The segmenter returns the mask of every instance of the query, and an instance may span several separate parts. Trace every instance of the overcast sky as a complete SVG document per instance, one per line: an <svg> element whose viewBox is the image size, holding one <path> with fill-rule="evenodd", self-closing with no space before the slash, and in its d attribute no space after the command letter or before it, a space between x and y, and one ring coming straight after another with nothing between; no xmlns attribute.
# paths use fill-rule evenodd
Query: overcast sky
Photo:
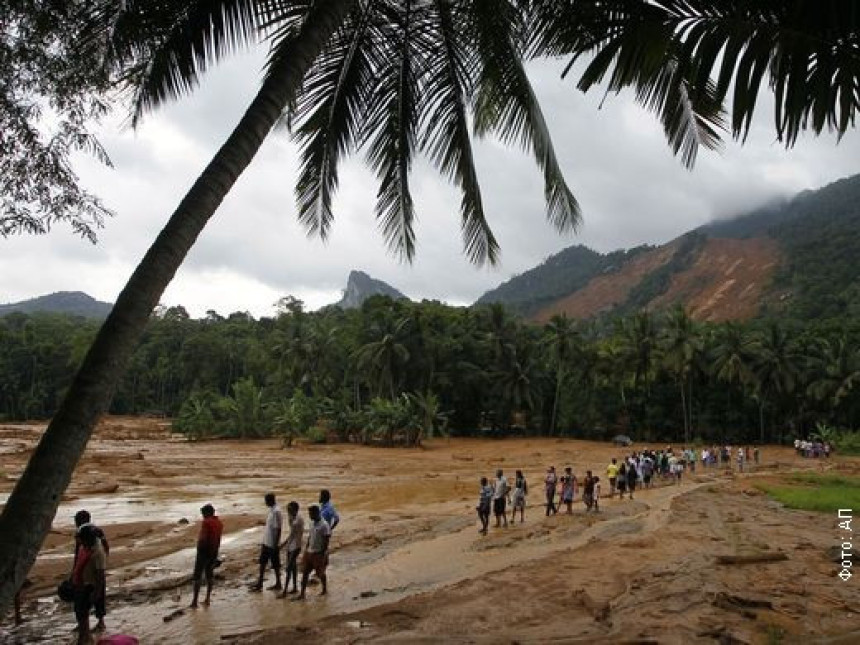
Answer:
<svg viewBox="0 0 860 645"><path fill-rule="evenodd" d="M599 91L584 96L571 81L559 79L560 64L544 63L532 68L532 77L548 121L565 176L584 210L584 225L576 235L560 237L545 220L541 177L530 156L490 140L478 144L476 155L486 211L502 248L501 264L495 268L476 268L463 257L459 229L459 196L432 167L419 160L410 179L418 217L416 262L406 266L387 253L373 215L377 182L358 157L343 165L335 207L336 221L328 243L308 238L296 221L293 191L299 150L284 131L274 131L205 230L162 299L162 305L183 305L196 317L213 308L223 314L246 310L257 316L272 315L274 301L287 294L302 299L310 309L337 301L351 269L360 269L391 284L413 299L436 299L455 304L470 304L482 293L570 245L580 243L600 251L662 243L710 220L735 214L779 196L819 187L859 171L860 136L853 130L837 146L835 136L805 137L789 152L775 140L769 101L762 99L757 122L744 147L730 142L720 154L701 150L695 170L687 171L669 149L658 121L625 95L603 98ZM134 131L124 126L124 111L103 124L100 137L115 163L113 171L84 158L77 164L83 183L116 212L93 246L59 225L47 236L0 238L0 304L58 291L82 291L111 303L185 192L231 130L257 90L263 56L254 53L236 57L205 77L203 86L192 96L159 110Z"/></svg>

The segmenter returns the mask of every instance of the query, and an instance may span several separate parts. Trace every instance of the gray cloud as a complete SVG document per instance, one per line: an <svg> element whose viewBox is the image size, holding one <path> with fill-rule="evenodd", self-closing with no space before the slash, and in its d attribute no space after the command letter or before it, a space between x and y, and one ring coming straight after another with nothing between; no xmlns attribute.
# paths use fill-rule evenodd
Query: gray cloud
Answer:
<svg viewBox="0 0 860 645"><path fill-rule="evenodd" d="M770 100L762 96L761 109L745 146L729 142L722 153L701 152L695 169L688 171L672 156L656 118L635 105L629 96L582 95L571 80L560 81L556 62L532 65L532 73L566 176L584 211L583 226L575 236L559 236L545 220L541 175L527 154L487 139L475 147L486 211L502 247L502 262L497 268L475 268L462 256L459 226L459 194L424 160L417 161L411 181L418 217L418 257L410 266L387 254L374 217L376 182L359 157L344 164L335 207L337 218L328 243L308 238L296 221L293 191L299 152L284 132L274 132L210 223L164 297L165 304L183 304L197 316L212 308L224 313L240 309L267 316L278 297L291 293L315 307L337 300L350 269L359 268L412 296L466 304L516 273L523 272L570 244L581 243L603 251L646 243L662 243L711 219L740 212L774 198L821 185L856 172L860 138L851 131L838 146L832 136L805 137L789 152L774 142ZM94 247L58 229L47 237L0 240L0 301L12 301L56 290L81 290L112 301L182 196L229 133L255 93L264 56L255 52L230 60L208 75L195 95L165 107L147 119L136 133L122 127L123 114L104 125L102 138L117 166L113 172L82 158L78 165L84 182L118 212Z"/></svg>

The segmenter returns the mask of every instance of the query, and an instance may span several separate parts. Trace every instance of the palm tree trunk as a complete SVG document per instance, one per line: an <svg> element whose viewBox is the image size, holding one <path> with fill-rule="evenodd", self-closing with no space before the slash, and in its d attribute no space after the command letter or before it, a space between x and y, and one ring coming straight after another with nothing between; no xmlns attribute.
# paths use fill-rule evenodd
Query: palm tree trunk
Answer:
<svg viewBox="0 0 860 645"><path fill-rule="evenodd" d="M555 396L553 404L552 416L551 421L550 436L554 436L556 430L557 414L562 382L562 370L560 367L557 374L557 382Z"/></svg>
<svg viewBox="0 0 860 645"><path fill-rule="evenodd" d="M347 17L356 0L323 0L293 41L274 59L267 78L238 125L191 188L130 278L88 352L65 398L47 429L7 502L0 519L0 615L11 606L13 598L33 563L56 514L57 508L98 419L108 407L114 390L143 332L151 313L198 236L242 172L248 166L295 93L306 73L335 30Z"/></svg>
<svg viewBox="0 0 860 645"><path fill-rule="evenodd" d="M759 415L760 433L760 437L759 441L760 445L764 445L765 441L764 411L764 400L762 397L759 401Z"/></svg>

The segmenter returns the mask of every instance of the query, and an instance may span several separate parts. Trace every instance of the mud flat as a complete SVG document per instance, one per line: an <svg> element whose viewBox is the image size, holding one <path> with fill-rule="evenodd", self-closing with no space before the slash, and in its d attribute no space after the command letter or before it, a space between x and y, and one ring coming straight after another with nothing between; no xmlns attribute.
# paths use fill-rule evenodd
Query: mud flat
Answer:
<svg viewBox="0 0 860 645"><path fill-rule="evenodd" d="M14 629L7 618L0 628L0 643L71 642L72 609L54 600L52 593L71 565L72 515L86 507L111 538L108 633L135 633L143 643L503 642L688 643L860 642L860 576L843 583L827 551L836 544L835 517L785 509L755 488L755 482L778 479L795 469L828 469L860 474L860 460L836 457L828 463L798 459L787 448L765 448L759 472L738 475L725 470L700 471L678 486L663 484L637 494L634 501L603 500L601 513L586 515L578 502L573 515L543 516L541 480L547 465L572 465L580 478L587 468L602 476L608 459L623 452L605 443L553 439L479 440L436 440L419 449L385 449L346 445L281 448L277 441L217 441L189 443L172 435L162 420L111 418L101 424L82 461L33 571L25 606L26 624ZM305 509L323 487L331 489L343 520L334 535L329 597L319 599L313 586L304 604L246 591L253 579L264 511L263 493L274 490L283 506L293 498ZM478 536L474 510L478 478L499 468L524 470L532 488L526 522ZM198 508L211 501L225 522L224 557L211 608L187 610ZM38 425L1 425L0 503L7 498L43 428Z"/></svg>

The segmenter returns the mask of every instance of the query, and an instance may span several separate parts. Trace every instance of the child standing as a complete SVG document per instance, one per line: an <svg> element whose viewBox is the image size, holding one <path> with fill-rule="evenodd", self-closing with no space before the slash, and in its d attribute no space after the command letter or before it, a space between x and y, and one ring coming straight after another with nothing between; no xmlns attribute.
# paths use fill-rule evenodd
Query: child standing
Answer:
<svg viewBox="0 0 860 645"><path fill-rule="evenodd" d="M599 500L601 491L601 487L599 477L594 477L593 482L594 482L593 503L593 509L595 512L599 512Z"/></svg>

